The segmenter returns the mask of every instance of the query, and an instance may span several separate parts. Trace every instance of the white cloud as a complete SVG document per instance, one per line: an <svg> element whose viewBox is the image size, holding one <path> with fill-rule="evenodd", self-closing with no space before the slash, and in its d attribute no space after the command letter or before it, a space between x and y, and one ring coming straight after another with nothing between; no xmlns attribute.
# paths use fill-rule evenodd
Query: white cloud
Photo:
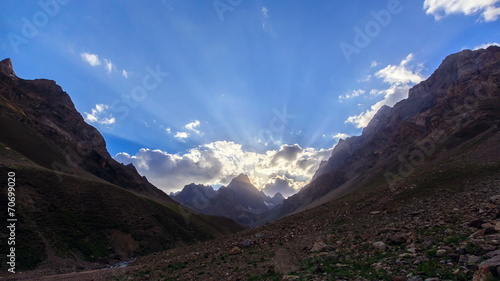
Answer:
<svg viewBox="0 0 500 281"><path fill-rule="evenodd" d="M487 22L497 20L500 15L500 7L497 7L497 4L500 0L424 0L424 10L426 10L426 13L433 15L436 20L438 20L448 15L457 14L471 15L476 14L480 14L483 20Z"/></svg>
<svg viewBox="0 0 500 281"><path fill-rule="evenodd" d="M322 149L318 150L311 148L304 149L297 145L284 145L278 150L269 150L262 153L245 151L240 144L226 141L218 141L196 147L183 154L171 154L158 150L141 149L136 155L132 156L125 153L120 153L115 156L116 160L125 164L133 163L140 173L148 178L153 184L167 192L181 190L186 184L193 183L212 185L227 185L230 180L241 173L248 174L252 182L257 188L262 189L267 185L276 182L277 178L286 179L289 186L288 190L295 192L310 180L322 160L327 160L331 153L331 149Z"/></svg>
<svg viewBox="0 0 500 281"><path fill-rule="evenodd" d="M184 140L189 137L189 133L185 132L175 132L177 133L173 136L176 138L181 139L179 140Z"/></svg>
<svg viewBox="0 0 500 281"><path fill-rule="evenodd" d="M109 108L109 106L104 104L96 104L95 108L91 109L91 113L84 112L85 116L84 120L90 123L96 123L104 125L109 125L113 124L117 121L116 120L112 115L113 114L107 114L107 112L106 112Z"/></svg>
<svg viewBox="0 0 500 281"><path fill-rule="evenodd" d="M126 78L128 78L129 73L125 70L123 68L122 72L122 76Z"/></svg>
<svg viewBox="0 0 500 281"><path fill-rule="evenodd" d="M111 73L115 68L114 64L109 60L108 59L104 59L104 64L106 69L108 73Z"/></svg>
<svg viewBox="0 0 500 281"><path fill-rule="evenodd" d="M363 128L367 126L370 121L382 106L387 105L392 107L394 105L399 101L408 97L408 90L412 87L409 85L392 85L391 87L383 91L385 94L384 99L378 102L373 105L366 111L358 115L350 116L344 123L350 123L355 124L357 128Z"/></svg>
<svg viewBox="0 0 500 281"><path fill-rule="evenodd" d="M171 132L171 128L169 127L165 129L168 134L172 133Z"/></svg>
<svg viewBox="0 0 500 281"><path fill-rule="evenodd" d="M361 89L357 89L359 90L354 90L351 94L347 94L342 96L339 96L339 99L343 100L344 99L348 99L360 96L361 95L365 94L365 91Z"/></svg>
<svg viewBox="0 0 500 281"><path fill-rule="evenodd" d="M375 73L375 76L383 79L383 81L392 85L402 85L410 83L417 83L423 80L423 78L420 74L422 69L422 65L418 65L417 69L413 70L408 68L408 64L414 59L414 55L411 53L398 65L389 65Z"/></svg>
<svg viewBox="0 0 500 281"><path fill-rule="evenodd" d="M499 46L500 48L500 43L499 43L493 42L495 43L488 43L477 46L474 47L473 50L484 49L488 48L490 46Z"/></svg>
<svg viewBox="0 0 500 281"><path fill-rule="evenodd" d="M81 58L87 63L94 67L97 66L98 66L102 63L101 62L98 55L97 54L93 54L84 52L80 54Z"/></svg>
<svg viewBox="0 0 500 281"><path fill-rule="evenodd" d="M374 60L373 62L372 60L370 67L373 68L377 66L378 66L378 62Z"/></svg>
<svg viewBox="0 0 500 281"><path fill-rule="evenodd" d="M332 136L334 137L331 138L336 139L344 139L344 140L349 137L350 137L350 135L343 133L338 133Z"/></svg>
<svg viewBox="0 0 500 281"><path fill-rule="evenodd" d="M191 131L197 134L201 134L201 132L197 129L200 125L200 121L198 120L196 120L192 122L185 125L185 127L186 129Z"/></svg>
<svg viewBox="0 0 500 281"><path fill-rule="evenodd" d="M415 84L425 79L424 78L421 73L423 67L422 63L415 66L411 65L411 61L415 58L411 52L406 58L401 61L399 65L389 65L375 73L375 76L382 79L386 83L390 85L389 89L379 90L372 89L369 93L373 95L384 94L384 99L374 104L366 111L357 115L351 116L344 122L355 124L357 128L363 128L367 126L370 121L380 108L385 105L392 106L402 99L407 98L409 89Z"/></svg>

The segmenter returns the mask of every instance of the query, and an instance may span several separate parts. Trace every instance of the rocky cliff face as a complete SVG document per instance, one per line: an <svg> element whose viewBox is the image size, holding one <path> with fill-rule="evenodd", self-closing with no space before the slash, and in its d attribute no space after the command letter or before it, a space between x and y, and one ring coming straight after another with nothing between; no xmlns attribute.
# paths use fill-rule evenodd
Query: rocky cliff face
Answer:
<svg viewBox="0 0 500 281"><path fill-rule="evenodd" d="M483 142L494 135L498 127L500 110L500 48L492 46L485 50L472 51L468 50L448 56L434 73L426 80L410 89L408 98L397 103L393 108L382 107L360 136L352 137L340 142L334 149L329 160L321 165L310 183L295 195L285 200L283 208L283 215L304 207L338 188L346 190L368 183L381 176L389 184L401 182L418 168L454 154L464 153L462 144L475 139L479 142ZM491 154L485 158L484 162L495 158L499 153L493 149Z"/></svg>
<svg viewBox="0 0 500 281"><path fill-rule="evenodd" d="M43 79L29 80L20 79L16 76L10 59L6 59L0 62L0 101L7 110L2 110L1 116L14 122L19 122L33 131L37 135L45 140L35 151L35 147L25 142L7 140L7 134L14 136L18 134L19 127L6 125L2 140L7 143L29 159L46 168L59 172L74 174L82 174L95 176L128 189L164 200L171 201L169 197L151 184L144 178L138 175L134 169L119 164L107 152L105 141L99 132L93 127L87 124L77 111L69 96L55 81ZM53 157L42 154L50 151Z"/></svg>

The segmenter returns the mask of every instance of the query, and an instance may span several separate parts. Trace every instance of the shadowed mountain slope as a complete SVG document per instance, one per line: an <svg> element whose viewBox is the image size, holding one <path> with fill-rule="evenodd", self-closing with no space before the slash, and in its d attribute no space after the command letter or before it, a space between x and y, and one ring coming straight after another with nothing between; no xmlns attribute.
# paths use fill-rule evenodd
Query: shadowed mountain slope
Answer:
<svg viewBox="0 0 500 281"><path fill-rule="evenodd" d="M9 172L15 173L16 217L19 222L16 229L18 270L53 264L61 264L61 269L74 266L74 261L81 261L106 263L167 249L183 244L210 239L243 229L240 225L229 219L202 215L183 207L139 175L133 166L125 166L116 162L107 152L105 141L95 128L87 124L75 108L69 96L54 81L42 79L24 80L15 75L10 59L4 59L0 64L0 173L3 179ZM2 188L1 205L7 206L7 190ZM1 247L2 255L7 254L7 244ZM2 211L1 220L6 220L6 213Z"/></svg>
<svg viewBox="0 0 500 281"><path fill-rule="evenodd" d="M491 141L498 136L498 127L500 119L500 48L494 46L476 51L465 50L447 57L440 66L429 78L410 89L408 98L399 102L392 108L383 106L364 130L361 136L355 136L339 142L328 161L323 162L310 183L299 192L285 200L282 215L314 206L355 191L364 186L377 182L399 188L420 167L432 165L446 165L443 161L451 160L473 148L481 150L483 159L467 154L467 159L477 165L487 165L498 161L498 143Z"/></svg>

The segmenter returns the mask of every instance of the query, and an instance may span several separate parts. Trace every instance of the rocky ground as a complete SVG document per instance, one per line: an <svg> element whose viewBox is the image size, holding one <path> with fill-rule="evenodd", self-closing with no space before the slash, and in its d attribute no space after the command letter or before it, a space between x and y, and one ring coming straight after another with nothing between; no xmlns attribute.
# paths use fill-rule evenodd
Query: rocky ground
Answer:
<svg viewBox="0 0 500 281"><path fill-rule="evenodd" d="M414 280L499 280L500 260L500 176L497 172L480 174L472 178L436 171L428 175L424 181L413 180L413 184L402 183L396 188L381 190L375 189L356 195L346 197L305 212L290 216L268 225L247 230L226 238L179 248L135 259L126 268L103 269L45 277L41 280ZM16 275L16 279L40 279L35 272Z"/></svg>

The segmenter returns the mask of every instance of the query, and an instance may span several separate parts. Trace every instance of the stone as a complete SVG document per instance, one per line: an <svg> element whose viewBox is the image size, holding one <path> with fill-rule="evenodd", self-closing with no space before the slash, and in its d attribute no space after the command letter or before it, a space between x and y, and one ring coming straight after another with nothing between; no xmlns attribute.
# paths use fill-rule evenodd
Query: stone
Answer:
<svg viewBox="0 0 500 281"><path fill-rule="evenodd" d="M406 243L407 238L405 234L394 234L389 237L389 242L392 244L396 245L400 245Z"/></svg>
<svg viewBox="0 0 500 281"><path fill-rule="evenodd" d="M491 197L490 196L489 201L494 204L500 205L500 195L496 195Z"/></svg>
<svg viewBox="0 0 500 281"><path fill-rule="evenodd" d="M480 266L478 270L475 273L472 280L475 281L482 281L495 280L493 279L493 275L490 271L489 267L487 266Z"/></svg>
<svg viewBox="0 0 500 281"><path fill-rule="evenodd" d="M282 281L289 280L299 280L300 278L300 276L294 275L284 275L282 279L281 279Z"/></svg>
<svg viewBox="0 0 500 281"><path fill-rule="evenodd" d="M313 245L312 249L311 247L311 252L325 252L334 251L335 249L333 246L325 244L324 242L315 242Z"/></svg>
<svg viewBox="0 0 500 281"><path fill-rule="evenodd" d="M485 223L481 225L481 228L485 229L488 228L493 227L493 225L489 223Z"/></svg>
<svg viewBox="0 0 500 281"><path fill-rule="evenodd" d="M373 211L369 213L372 215L376 215L381 213L381 211Z"/></svg>
<svg viewBox="0 0 500 281"><path fill-rule="evenodd" d="M265 233L256 233L255 236L257 238L262 238L266 236Z"/></svg>
<svg viewBox="0 0 500 281"><path fill-rule="evenodd" d="M316 255L317 260L320 261L334 261L338 259L338 255L336 253L328 252L321 252Z"/></svg>
<svg viewBox="0 0 500 281"><path fill-rule="evenodd" d="M374 242L372 245L375 249L381 251L385 251L386 249L386 245L385 243L381 241L376 241L378 242Z"/></svg>
<svg viewBox="0 0 500 281"><path fill-rule="evenodd" d="M243 251L238 247L234 247L230 250L229 254L234 255L239 254Z"/></svg>
<svg viewBox="0 0 500 281"><path fill-rule="evenodd" d="M447 252L447 251L443 249L439 249L436 253L437 258L438 257L441 257L445 255Z"/></svg>
<svg viewBox="0 0 500 281"><path fill-rule="evenodd" d="M292 272L298 271L301 268L295 254L284 248L279 248L276 252L274 257L273 260L274 271L278 273L286 274Z"/></svg>
<svg viewBox="0 0 500 281"><path fill-rule="evenodd" d="M481 229L483 224L486 222L482 221L484 220L479 219L475 220L469 223L468 226L479 229Z"/></svg>
<svg viewBox="0 0 500 281"><path fill-rule="evenodd" d="M487 227L489 228L484 229L484 235L489 235L498 233L499 231L498 232L495 228L491 227Z"/></svg>
<svg viewBox="0 0 500 281"><path fill-rule="evenodd" d="M500 256L500 248L499 250L491 251L487 253L486 254L487 257L492 258L496 256Z"/></svg>
<svg viewBox="0 0 500 281"><path fill-rule="evenodd" d="M480 266L485 266L496 267L500 266L500 255L498 256L494 256L494 257L487 260L481 263Z"/></svg>
<svg viewBox="0 0 500 281"><path fill-rule="evenodd" d="M467 258L467 263L470 264L477 264L482 260L481 257L473 255L469 255Z"/></svg>
<svg viewBox="0 0 500 281"><path fill-rule="evenodd" d="M406 248L408 249L406 250L410 253L416 253L416 251L417 251L415 247Z"/></svg>
<svg viewBox="0 0 500 281"><path fill-rule="evenodd" d="M479 237L484 236L484 230L482 229L480 230L479 230L475 232L470 235L469 234L469 238L473 238L474 239Z"/></svg>
<svg viewBox="0 0 500 281"><path fill-rule="evenodd" d="M244 247L250 247L252 242L252 240L250 239L246 239L242 241L241 245Z"/></svg>

